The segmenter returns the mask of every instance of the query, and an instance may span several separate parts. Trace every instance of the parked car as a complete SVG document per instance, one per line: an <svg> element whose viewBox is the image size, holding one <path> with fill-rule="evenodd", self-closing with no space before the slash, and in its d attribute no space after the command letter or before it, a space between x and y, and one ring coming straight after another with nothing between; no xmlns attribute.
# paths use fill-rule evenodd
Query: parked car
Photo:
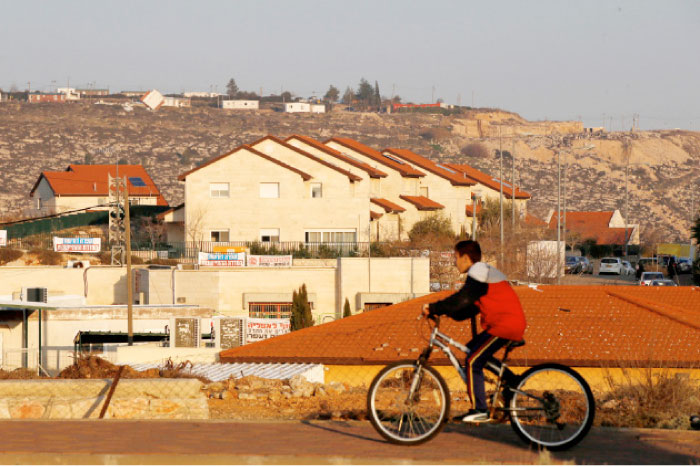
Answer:
<svg viewBox="0 0 700 467"><path fill-rule="evenodd" d="M606 257L601 260L599 275L606 274L613 274L622 275L622 262L620 258L614 257Z"/></svg>
<svg viewBox="0 0 700 467"><path fill-rule="evenodd" d="M593 265L586 256L579 256L578 258L582 266L581 272L584 273L588 274L592 274L593 272Z"/></svg>
<svg viewBox="0 0 700 467"><path fill-rule="evenodd" d="M625 275L633 275L635 274L635 270L634 268L629 261L622 261L622 274Z"/></svg>
<svg viewBox="0 0 700 467"><path fill-rule="evenodd" d="M581 273L582 265L577 256L566 256L565 267L565 274L577 274Z"/></svg>
<svg viewBox="0 0 700 467"><path fill-rule="evenodd" d="M679 274L680 273L690 273L692 270L692 260L689 258L685 258L681 257L680 259L679 257L677 264Z"/></svg>
<svg viewBox="0 0 700 467"><path fill-rule="evenodd" d="M643 272L640 279L639 285L647 286L651 284L652 281L657 280L664 280L663 273L659 272Z"/></svg>
<svg viewBox="0 0 700 467"><path fill-rule="evenodd" d="M667 279L655 279L657 280L652 280L650 285L653 286L677 286L677 285L673 280Z"/></svg>

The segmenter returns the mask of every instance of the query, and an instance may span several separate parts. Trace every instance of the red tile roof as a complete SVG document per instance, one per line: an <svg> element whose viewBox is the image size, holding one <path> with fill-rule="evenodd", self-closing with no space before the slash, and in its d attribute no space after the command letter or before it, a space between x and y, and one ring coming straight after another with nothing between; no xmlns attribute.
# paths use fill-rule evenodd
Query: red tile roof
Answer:
<svg viewBox="0 0 700 467"><path fill-rule="evenodd" d="M396 213L399 212L405 212L405 209L399 205L392 202L383 198L370 198L370 202L371 202L383 208L387 213L392 212Z"/></svg>
<svg viewBox="0 0 700 467"><path fill-rule="evenodd" d="M457 186L468 186L475 185L476 182L453 169L434 162L407 149L391 148L386 148L384 152L414 164L432 173L450 181L451 184Z"/></svg>
<svg viewBox="0 0 700 467"><path fill-rule="evenodd" d="M340 167L319 158L303 150L293 146L280 139L270 135L268 135L250 144L253 147L266 140L270 140L282 146L317 162L347 176L350 181L353 182L362 180L362 178Z"/></svg>
<svg viewBox="0 0 700 467"><path fill-rule="evenodd" d="M399 197L404 200L409 202L415 205L418 210L432 210L443 209L445 206L430 199L424 196L416 196L400 195Z"/></svg>
<svg viewBox="0 0 700 467"><path fill-rule="evenodd" d="M471 204L467 204L466 207L466 213L467 217L473 217L472 213L473 209L473 205ZM482 205L477 203L476 208L477 215L481 213L482 211Z"/></svg>
<svg viewBox="0 0 700 467"><path fill-rule="evenodd" d="M292 135L284 141L287 142L296 139L330 155L347 163L363 170L366 171L371 178L382 178L388 175L384 172L372 167L365 163L354 158L348 156L310 137L299 135Z"/></svg>
<svg viewBox="0 0 700 467"><path fill-rule="evenodd" d="M233 150L211 159L205 163L178 176L178 180L184 181L188 175L219 160L232 155L241 150L244 149L259 157L263 158L280 166L298 174L302 177L303 180L307 181L313 178L312 176L281 161L265 154L248 145L241 145Z"/></svg>
<svg viewBox="0 0 700 467"><path fill-rule="evenodd" d="M679 368L700 366L700 287L574 286L540 286L536 289L522 286L515 288L523 306L528 324L525 334L527 345L513 350L511 365L531 365L546 361L555 361L573 366L636 367L647 365ZM439 292L399 304L371 311L222 352L220 356L222 362L311 362L329 364L384 364L407 358L416 358L425 345L429 331L426 322L416 320L422 305L448 296L451 292ZM441 329L458 340L466 342L471 336L469 321L457 322L444 318ZM434 364L448 365L446 357L439 350L430 358Z"/></svg>
<svg viewBox="0 0 700 467"><path fill-rule="evenodd" d="M43 171L31 191L30 196L34 193L42 179L46 179L56 196L108 196L108 180L109 174L116 178L117 170L120 177L126 177L129 196L140 196L157 197L157 206L169 206L156 185L146 171L141 165L84 165L70 164L66 170L61 172ZM130 179L139 177L146 186L134 186Z"/></svg>
<svg viewBox="0 0 700 467"><path fill-rule="evenodd" d="M580 234L582 242L588 239L594 239L598 245L624 245L625 241L625 228L610 228L609 224L614 212L612 211L597 212L579 211L567 211L566 216L566 231ZM557 217L555 212L552 216L549 222L549 228L553 230L557 229ZM628 240L632 233L633 228L628 228L627 232ZM562 224L564 219L562 211Z"/></svg>
<svg viewBox="0 0 700 467"><path fill-rule="evenodd" d="M490 188L500 191L500 181L483 172L480 171L468 165L447 163L446 165L452 169L464 174L469 178ZM510 182L504 180L503 188L504 196L508 198L512 198L512 187ZM516 199L530 199L531 195L516 187L515 189L516 193L515 195Z"/></svg>
<svg viewBox="0 0 700 467"><path fill-rule="evenodd" d="M372 220L376 220L382 217L383 215L384 214L380 213L370 210L370 219Z"/></svg>
<svg viewBox="0 0 700 467"><path fill-rule="evenodd" d="M357 152L399 172L403 177L422 177L426 175L422 172L401 161L394 160L385 156L380 152L363 144L349 138L335 137L324 142L324 144L328 144L330 142L335 142L347 148Z"/></svg>

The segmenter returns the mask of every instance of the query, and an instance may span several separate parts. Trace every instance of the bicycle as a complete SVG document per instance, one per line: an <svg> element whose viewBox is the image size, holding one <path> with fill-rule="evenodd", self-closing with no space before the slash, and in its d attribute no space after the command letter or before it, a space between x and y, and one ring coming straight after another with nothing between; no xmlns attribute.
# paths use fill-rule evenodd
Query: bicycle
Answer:
<svg viewBox="0 0 700 467"><path fill-rule="evenodd" d="M595 404L589 385L577 372L567 366L555 363L545 363L530 367L521 374L515 374L506 364L509 354L514 348L525 345L525 341L510 341L505 347L504 359L491 358L484 367L496 376L495 389L487 399L489 403L489 420L481 423L505 422L508 418L513 429L523 441L539 448L562 450L572 447L584 438L590 429L594 418ZM404 360L387 366L378 373L370 385L367 400L368 416L373 426L384 439L395 444L416 445L429 441L441 431L450 414L450 391L442 375L427 362L435 347L442 350L465 383L467 375L450 348L454 347L468 354L467 347L439 331L439 317L430 317L434 324L428 345L416 360Z"/></svg>

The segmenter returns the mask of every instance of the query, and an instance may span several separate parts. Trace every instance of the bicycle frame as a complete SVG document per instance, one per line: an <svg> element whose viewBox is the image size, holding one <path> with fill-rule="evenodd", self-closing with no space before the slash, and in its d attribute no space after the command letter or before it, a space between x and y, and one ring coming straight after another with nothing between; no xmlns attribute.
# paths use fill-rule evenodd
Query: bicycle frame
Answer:
<svg viewBox="0 0 700 467"><path fill-rule="evenodd" d="M449 336L439 331L439 319L436 319L434 328L431 333L429 344L418 359L418 365L421 366L428 360L434 348L438 348L443 351L465 384L467 384L467 377L465 369L460 364L457 358L452 351L452 346L468 355L471 351L463 344L456 341ZM534 397L515 388L513 382L517 380L517 375L510 370L504 362L492 357L484 366L497 376L496 386L491 403L490 417L493 418L495 409L510 412L510 409L495 407L498 395L501 391L501 387L504 380L506 381L505 387L512 392L520 393L529 397ZM413 393L420 383L420 379L417 376L412 382L411 388L409 393L412 397ZM544 402L541 398L536 397L534 398Z"/></svg>

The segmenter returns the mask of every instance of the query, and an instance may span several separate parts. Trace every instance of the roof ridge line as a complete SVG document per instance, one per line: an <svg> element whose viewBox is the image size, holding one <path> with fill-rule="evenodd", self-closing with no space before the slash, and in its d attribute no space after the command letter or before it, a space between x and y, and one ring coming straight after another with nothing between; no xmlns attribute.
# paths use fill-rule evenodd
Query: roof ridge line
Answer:
<svg viewBox="0 0 700 467"><path fill-rule="evenodd" d="M659 315L683 325L685 325L697 330L700 330L700 326L668 314L653 301L633 298L621 293L607 290L606 293L609 295L645 309ZM684 311L672 305L663 305L680 312Z"/></svg>

